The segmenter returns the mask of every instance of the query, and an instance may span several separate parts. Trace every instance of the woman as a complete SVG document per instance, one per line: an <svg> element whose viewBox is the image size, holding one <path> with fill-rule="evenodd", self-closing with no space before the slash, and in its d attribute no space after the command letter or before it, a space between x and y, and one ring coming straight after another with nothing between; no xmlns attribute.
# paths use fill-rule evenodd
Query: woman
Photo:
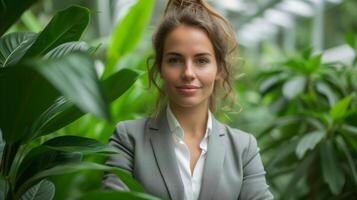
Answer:
<svg viewBox="0 0 357 200"><path fill-rule="evenodd" d="M203 1L190 1L170 0L167 6L164 19L153 38L153 44L155 52L155 63L149 70L150 81L159 89L160 95L158 99L155 117L143 119L120 122L110 140L110 144L117 148L121 152L120 156L110 157L107 162L108 165L118 167L127 171L137 180L141 183L147 193L166 199L182 200L205 199L221 199L225 200L236 199L246 200L251 199L273 199L265 179L265 173L258 150L255 138L251 135L230 127L217 121L211 112L216 111L216 99L220 90L224 97L232 96L232 74L228 60L236 45L229 23ZM111 173L104 176L104 187L113 189L128 190L126 184ZM161 79L162 84L156 83L156 79Z"/></svg>

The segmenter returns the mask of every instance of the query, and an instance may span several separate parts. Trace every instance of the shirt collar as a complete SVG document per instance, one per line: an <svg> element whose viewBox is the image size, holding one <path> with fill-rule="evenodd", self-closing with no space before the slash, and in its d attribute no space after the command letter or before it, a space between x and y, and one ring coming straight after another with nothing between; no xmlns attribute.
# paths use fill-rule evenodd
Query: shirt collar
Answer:
<svg viewBox="0 0 357 200"><path fill-rule="evenodd" d="M172 112L169 105L167 105L166 112L167 117L169 126L170 132L174 134L177 139L182 140L183 140L184 136L184 132L181 126ZM207 139L207 137L211 134L212 128L212 114L209 109L208 111L208 115L207 124L205 135L203 139L201 140Z"/></svg>

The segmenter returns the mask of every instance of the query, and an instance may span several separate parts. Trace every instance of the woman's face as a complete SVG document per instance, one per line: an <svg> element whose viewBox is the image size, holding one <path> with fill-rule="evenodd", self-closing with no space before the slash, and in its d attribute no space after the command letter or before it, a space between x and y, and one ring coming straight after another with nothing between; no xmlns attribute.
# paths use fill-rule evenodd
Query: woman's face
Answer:
<svg viewBox="0 0 357 200"><path fill-rule="evenodd" d="M188 107L193 107L204 104L208 106L209 97L213 92L215 81L218 77L217 72L218 68L212 43L205 32L197 28L189 26L181 25L169 33L165 40L164 45L163 57L160 74L166 85L166 91L170 102L173 106Z"/></svg>

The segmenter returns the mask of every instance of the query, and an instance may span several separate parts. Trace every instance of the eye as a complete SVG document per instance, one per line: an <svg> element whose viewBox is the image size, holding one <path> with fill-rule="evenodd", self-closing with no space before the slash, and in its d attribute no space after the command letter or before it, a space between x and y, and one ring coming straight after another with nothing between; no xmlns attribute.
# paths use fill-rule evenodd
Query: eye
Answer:
<svg viewBox="0 0 357 200"><path fill-rule="evenodd" d="M178 57L170 57L167 59L167 63L172 64L177 64L182 62L182 59Z"/></svg>
<svg viewBox="0 0 357 200"><path fill-rule="evenodd" d="M197 59L196 62L197 64L202 65L210 63L210 60L208 58L204 57L201 57Z"/></svg>

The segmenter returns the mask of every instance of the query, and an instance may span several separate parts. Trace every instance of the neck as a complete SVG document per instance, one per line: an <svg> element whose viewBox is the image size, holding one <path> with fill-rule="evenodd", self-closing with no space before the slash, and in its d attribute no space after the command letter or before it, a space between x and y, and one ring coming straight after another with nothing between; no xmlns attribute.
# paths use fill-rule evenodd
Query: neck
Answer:
<svg viewBox="0 0 357 200"><path fill-rule="evenodd" d="M208 112L208 103L203 103L194 107L183 107L176 104L170 102L169 106L178 121L183 129L186 137L202 138L205 132L206 126L207 126Z"/></svg>

